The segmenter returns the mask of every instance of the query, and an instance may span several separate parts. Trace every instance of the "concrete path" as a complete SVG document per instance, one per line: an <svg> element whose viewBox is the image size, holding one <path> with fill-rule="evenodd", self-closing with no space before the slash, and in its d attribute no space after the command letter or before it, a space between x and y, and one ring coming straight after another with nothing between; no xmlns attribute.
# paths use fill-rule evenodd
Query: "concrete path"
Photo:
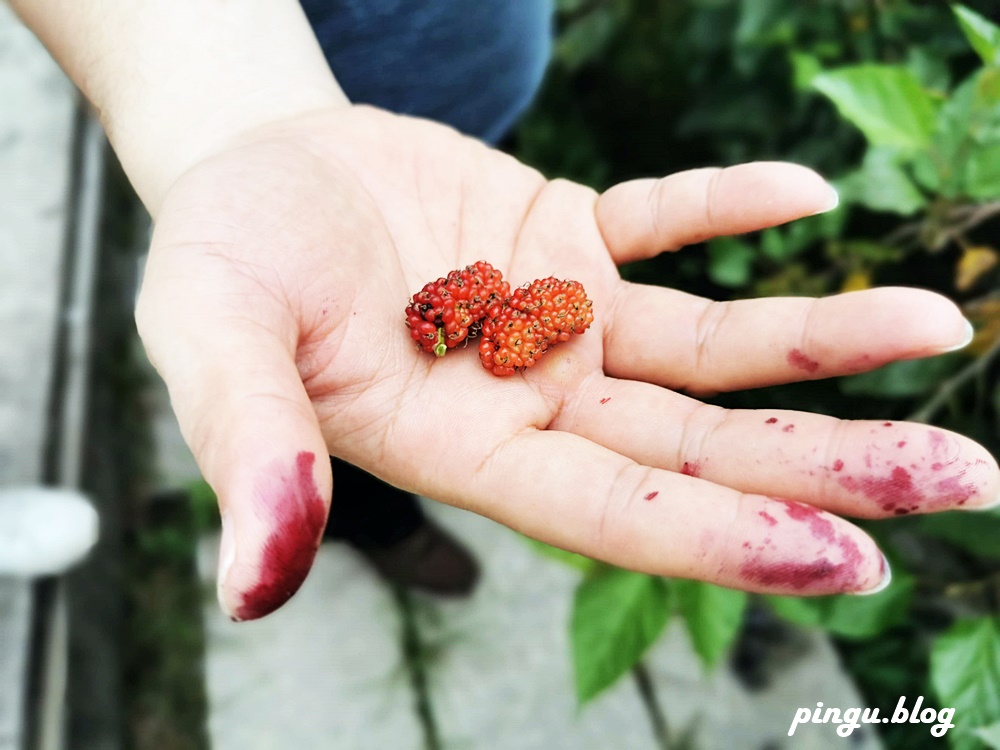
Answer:
<svg viewBox="0 0 1000 750"><path fill-rule="evenodd" d="M314 747L341 750L442 748L449 750L654 750L658 747L647 710L633 680L626 678L581 711L574 704L567 625L578 572L534 552L517 534L479 516L427 502L428 512L472 547L485 571L479 587L468 601L450 601L412 594L402 613L386 588L350 549L324 544L315 569L300 592L285 609L257 623L230 624L214 602L215 536L203 539L200 565L205 584L208 631L207 689L210 703L210 732L214 748ZM823 700L828 706L864 706L821 633L800 633L794 653L765 691L749 693L724 665L706 676L678 622L645 658L658 700L674 733L695 726L696 746L702 750L758 749L821 750L842 744L830 725L805 725L790 739L786 734L797 706ZM401 645L407 616L418 631L435 741L428 745L426 719L418 710L419 697L406 673L412 670ZM858 732L851 746L871 750L880 747L874 735Z"/></svg>
<svg viewBox="0 0 1000 750"><path fill-rule="evenodd" d="M6 4L0 4L0 203L0 437L0 481L4 484L33 484L40 480L53 368L68 217L67 213L76 103L75 90L35 38L13 16Z"/></svg>
<svg viewBox="0 0 1000 750"><path fill-rule="evenodd" d="M15 19L6 4L0 3L0 488L40 483L43 472L61 289L61 272L65 248L70 174L76 100L74 90L35 38ZM26 678L30 663L32 603L32 583L25 578L5 577L0 570L0 750L20 750L25 740Z"/></svg>
<svg viewBox="0 0 1000 750"><path fill-rule="evenodd" d="M210 733L214 750L270 750L274 748L362 747L420 750L423 735L413 708L409 679L400 644L400 618L389 591L381 587L361 561L343 549L325 545L305 586L288 605L272 616L256 622L234 624L216 607L214 592L217 537L207 537L202 544L199 565L205 579L208 650L206 677L211 702Z"/></svg>

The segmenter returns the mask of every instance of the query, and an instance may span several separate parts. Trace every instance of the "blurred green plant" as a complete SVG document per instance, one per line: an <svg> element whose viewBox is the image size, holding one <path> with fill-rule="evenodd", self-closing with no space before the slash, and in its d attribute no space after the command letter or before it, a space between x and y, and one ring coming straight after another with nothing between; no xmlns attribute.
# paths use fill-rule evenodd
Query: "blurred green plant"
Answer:
<svg viewBox="0 0 1000 750"><path fill-rule="evenodd" d="M213 489L204 479L200 478L190 482L186 488L189 495L193 521L195 530L200 534L221 528L221 522L219 512L218 499Z"/></svg>
<svg viewBox="0 0 1000 750"><path fill-rule="evenodd" d="M518 131L515 154L547 173L583 181L600 190L620 180L761 158L801 162L833 177L842 199L837 211L745 237L715 239L702 249L667 255L622 269L626 278L720 298L775 295L818 295L888 284L922 286L951 296L975 325L975 339L965 351L937 358L901 362L857 376L719 396L714 402L731 407L805 409L849 418L916 419L968 434L997 453L1000 448L1000 390L996 360L1000 350L1000 254L996 248L1000 200L1000 28L986 17L990 3L966 6L896 0L688 0L560 0L556 56L543 94ZM753 597L748 600L797 625L822 628L834 638L871 706L892 706L900 695L926 695L936 705L955 708L956 728L946 735L953 749L1000 748L1000 514L953 513L863 524L892 559L895 576L890 588L873 597ZM581 575L571 626L577 695L584 704L636 667L671 617L681 617L707 670L717 664L738 636L748 596L702 583L649 577L571 556ZM876 726L890 748L935 748L940 741L904 726Z"/></svg>

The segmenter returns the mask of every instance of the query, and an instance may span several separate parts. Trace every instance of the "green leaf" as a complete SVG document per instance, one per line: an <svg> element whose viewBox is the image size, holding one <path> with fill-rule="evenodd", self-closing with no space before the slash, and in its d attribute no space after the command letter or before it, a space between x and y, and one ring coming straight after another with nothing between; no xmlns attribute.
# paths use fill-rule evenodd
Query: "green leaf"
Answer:
<svg viewBox="0 0 1000 750"><path fill-rule="evenodd" d="M1000 750L1000 722L998 722L975 730L975 735L989 747L993 750Z"/></svg>
<svg viewBox="0 0 1000 750"><path fill-rule="evenodd" d="M897 150L884 147L869 147L860 169L835 182L843 201L861 204L873 210L890 212L905 215L912 215L927 205L927 200L917 188L901 166L902 158Z"/></svg>
<svg viewBox="0 0 1000 750"><path fill-rule="evenodd" d="M845 639L857 640L870 638L903 621L907 615L914 585L912 577L901 571L897 571L890 586L883 591L869 596L856 596L842 595L806 598L783 596L767 596L767 600L777 614L787 620L805 627L820 627L832 634Z"/></svg>
<svg viewBox="0 0 1000 750"><path fill-rule="evenodd" d="M538 552L544 556L548 557L588 574L592 572L601 564L591 558L555 547L536 540L529 537L524 537L525 541Z"/></svg>
<svg viewBox="0 0 1000 750"><path fill-rule="evenodd" d="M1000 559L1000 509L973 513L959 511L922 516L920 520L921 530L926 534L946 541L971 553L987 559Z"/></svg>
<svg viewBox="0 0 1000 750"><path fill-rule="evenodd" d="M582 704L592 699L632 668L661 633L668 619L669 609L668 589L663 579L619 569L610 569L582 582L576 591L573 608L571 634L578 701Z"/></svg>
<svg viewBox="0 0 1000 750"><path fill-rule="evenodd" d="M730 237L723 237L712 240L708 246L708 275L713 282L721 286L732 288L742 287L749 283L752 273L752 266L755 253L754 248L749 244L741 240Z"/></svg>
<svg viewBox="0 0 1000 750"><path fill-rule="evenodd" d="M763 255L775 261L780 262L793 254L788 252L788 246L785 242L783 233L777 228L770 228L762 231L760 235L760 248Z"/></svg>
<svg viewBox="0 0 1000 750"><path fill-rule="evenodd" d="M957 192L952 183L942 181L947 179L947 175L942 175L940 159L936 159L933 153L921 151L914 155L911 163L911 167L916 183L926 190L933 194L940 193L947 196L954 196Z"/></svg>
<svg viewBox="0 0 1000 750"><path fill-rule="evenodd" d="M733 35L733 59L735 70L746 76L753 75L757 71L765 57L766 48L770 46L792 44L795 34L795 27L789 16L786 0L755 0L740 3L740 16Z"/></svg>
<svg viewBox="0 0 1000 750"><path fill-rule="evenodd" d="M986 145L996 143L1000 138L1000 66L990 66L977 71L959 84L939 113L936 134L935 145L953 146L969 140ZM953 136L951 141L941 140L948 135ZM952 155L946 150L943 155Z"/></svg>
<svg viewBox="0 0 1000 750"><path fill-rule="evenodd" d="M916 174L926 186L941 192L946 197L958 197L964 195L991 197L996 194L997 150L1000 145L1000 67L988 67L976 72L958 86L939 112L932 141L931 158L914 164Z"/></svg>
<svg viewBox="0 0 1000 750"><path fill-rule="evenodd" d="M217 497L208 483L202 479L190 483L187 488L196 530L202 531L220 528L220 518Z"/></svg>
<svg viewBox="0 0 1000 750"><path fill-rule="evenodd" d="M788 24L788 10L785 3L780 0L754 0L750 2L740 2L740 14L734 35L734 40L738 45L755 44L767 44L777 39L787 41L787 29L782 26ZM779 35L777 28L783 28L783 32Z"/></svg>
<svg viewBox="0 0 1000 750"><path fill-rule="evenodd" d="M841 205L831 211L797 220L785 226L765 229L760 234L760 251L762 255L778 263L785 263L819 241L837 236L842 232L847 213L842 201Z"/></svg>
<svg viewBox="0 0 1000 750"><path fill-rule="evenodd" d="M566 70L574 71L601 56L619 28L621 20L614 7L600 5L596 7L563 30L556 42L553 56Z"/></svg>
<svg viewBox="0 0 1000 750"><path fill-rule="evenodd" d="M898 398L906 398L918 396L928 393L946 377L954 371L960 362L961 355L944 355L932 358L894 362L873 371L857 375L841 378L839 384L841 392L847 395Z"/></svg>
<svg viewBox="0 0 1000 750"><path fill-rule="evenodd" d="M811 88L813 79L822 72L822 65L819 59L814 55L798 51L791 51L789 55L789 61L792 68L794 88L799 91L805 91Z"/></svg>
<svg viewBox="0 0 1000 750"><path fill-rule="evenodd" d="M906 51L906 66L913 71L924 87L930 90L944 92L950 88L950 73L947 62L936 50L921 46L911 46Z"/></svg>
<svg viewBox="0 0 1000 750"><path fill-rule="evenodd" d="M984 68L971 78L975 83L973 119L970 125L971 136L977 143L992 144L1000 141L1000 64Z"/></svg>
<svg viewBox="0 0 1000 750"><path fill-rule="evenodd" d="M676 579L672 585L694 647L706 668L710 668L716 664L721 656L727 652L738 635L747 601L747 593L696 581Z"/></svg>
<svg viewBox="0 0 1000 750"><path fill-rule="evenodd" d="M966 167L964 190L967 195L978 200L990 200L1000 197L1000 143L991 146L972 149Z"/></svg>
<svg viewBox="0 0 1000 750"><path fill-rule="evenodd" d="M814 243L824 239L829 239L839 236L843 233L845 225L849 212L843 200L840 205L831 211L797 220L786 227L784 241L786 250L789 254L794 255L807 248Z"/></svg>
<svg viewBox="0 0 1000 750"><path fill-rule="evenodd" d="M986 64L1000 64L1000 28L979 14L961 5L954 5L953 10L958 20L960 27L973 48Z"/></svg>
<svg viewBox="0 0 1000 750"><path fill-rule="evenodd" d="M868 64L821 73L813 79L812 86L833 101L841 115L858 127L873 145L915 150L927 147L930 143L937 109L937 102L921 85L915 74L906 67Z"/></svg>
<svg viewBox="0 0 1000 750"><path fill-rule="evenodd" d="M932 646L930 662L930 679L943 707L955 708L954 720L955 730L949 736L951 746L960 750L972 749L980 745L971 733L1000 721L1000 619L982 617L960 620L936 639Z"/></svg>
<svg viewBox="0 0 1000 750"><path fill-rule="evenodd" d="M818 599L787 596L767 596L766 599L775 613L788 621L803 627L819 627L824 619L826 604Z"/></svg>

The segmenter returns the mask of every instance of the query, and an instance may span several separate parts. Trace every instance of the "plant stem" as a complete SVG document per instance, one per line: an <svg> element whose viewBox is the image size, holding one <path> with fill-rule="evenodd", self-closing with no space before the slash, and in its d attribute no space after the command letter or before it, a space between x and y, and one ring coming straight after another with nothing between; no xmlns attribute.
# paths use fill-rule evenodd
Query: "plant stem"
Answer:
<svg viewBox="0 0 1000 750"><path fill-rule="evenodd" d="M660 750L670 750L671 746L669 730L665 716L657 700L655 691L651 677L644 663L640 660L632 667L632 673L650 719L655 737Z"/></svg>
<svg viewBox="0 0 1000 750"><path fill-rule="evenodd" d="M395 599L401 615L403 628L402 634L404 655L414 694L416 712L424 732L424 750L441 750L442 747L432 706L428 682L424 652L416 619L414 606L408 591L401 586L395 586L394 591Z"/></svg>
<svg viewBox="0 0 1000 750"><path fill-rule="evenodd" d="M968 381L984 372L1000 352L1000 338L998 338L986 352L939 386L932 397L920 408L908 417L909 421L928 423L955 395Z"/></svg>
<svg viewBox="0 0 1000 750"><path fill-rule="evenodd" d="M964 242L964 235L994 217L1000 214L1000 200L987 203L972 205L963 205L946 208L941 212L940 220L947 225L944 234L948 241ZM907 247L918 241L919 236L928 222L927 217L900 225L880 239L882 244L903 247ZM909 241L906 245L903 241Z"/></svg>

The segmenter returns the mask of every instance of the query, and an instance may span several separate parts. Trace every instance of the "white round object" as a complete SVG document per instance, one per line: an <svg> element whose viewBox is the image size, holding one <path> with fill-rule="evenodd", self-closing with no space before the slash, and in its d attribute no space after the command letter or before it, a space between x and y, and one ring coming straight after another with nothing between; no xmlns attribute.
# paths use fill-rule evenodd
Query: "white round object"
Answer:
<svg viewBox="0 0 1000 750"><path fill-rule="evenodd" d="M69 489L32 486L0 489L0 576L8 576L32 578L63 573L84 559L97 540L99 525L98 515L90 502L80 493Z"/></svg>

